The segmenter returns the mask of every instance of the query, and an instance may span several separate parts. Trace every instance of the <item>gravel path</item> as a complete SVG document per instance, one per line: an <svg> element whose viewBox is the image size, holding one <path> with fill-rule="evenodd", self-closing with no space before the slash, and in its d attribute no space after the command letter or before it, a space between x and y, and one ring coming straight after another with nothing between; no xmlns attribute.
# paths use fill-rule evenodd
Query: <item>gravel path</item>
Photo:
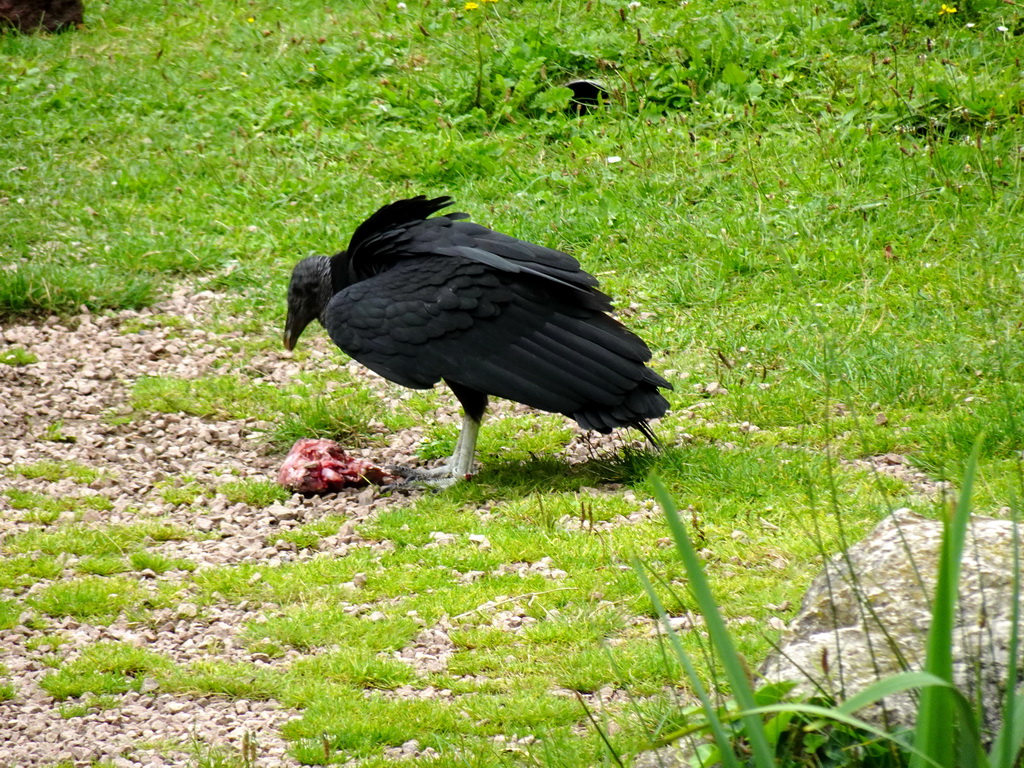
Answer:
<svg viewBox="0 0 1024 768"><path fill-rule="evenodd" d="M108 503L63 512L53 522L105 528L153 519L181 527L188 537L148 544L147 551L191 561L199 569L238 563L268 565L326 555L343 557L355 547L389 548L392 542L363 542L354 526L384 504L404 503L403 497L381 498L375 488L352 490L325 498L295 497L263 507L231 502L219 493L202 506L165 502L162 490L185 477L206 488L245 478L273 479L282 457L268 452L259 421L211 421L176 413L129 418L132 385L143 375L187 379L248 369L273 382L286 383L300 370L289 352L272 350L241 362L225 342L242 334L209 331L217 295L183 287L151 309L98 317L85 313L64 324L57 319L0 327L0 354L18 347L36 356L37 362L19 366L0 365L0 541L44 525L27 519L5 493L13 489L64 498L105 497ZM159 693L155 681L143 678L141 690L116 695L108 708L69 718L60 712L75 700L56 702L38 683L57 664L73 660L95 642L112 641L140 646L184 665L201 658L262 665L273 663L265 654L251 652L237 637L243 625L260 618L258 607L246 604L205 607L185 602L152 612L143 626L120 618L110 624L47 618L25 610L14 627L0 632L0 680L14 684L14 698L0 702L0 766L46 766L65 761L81 767L103 759L120 768L183 765L190 759L189 745L225 745L237 751L247 745L263 768L297 765L279 734L280 725L300 715L275 703ZM425 629L395 656L422 673L443 670L454 648L443 624ZM328 513L349 518L337 534L323 538L316 549L298 549L279 535ZM28 478L11 469L46 461L84 466L102 472L95 480ZM413 463L420 427L398 431L368 457L377 462ZM62 578L79 578L82 555L61 554L62 573L21 588L2 590L0 600L32 597ZM580 433L566 448L566 460L577 462L622 445L620 436L592 438ZM145 570L120 573L147 591L191 579L190 572L171 570L158 574ZM352 363L349 371L392 405L407 394ZM325 337L307 338L314 366L346 368ZM480 607L500 627L517 632L525 621L516 605ZM507 565L557 579L565 574L540 563ZM451 693L405 686L392 695L431 698ZM388 752L397 758L429 755L412 743ZM492 419L522 411L522 406L497 402ZM458 421L455 405L439 409L436 419ZM298 653L292 649L275 662L290 662ZM648 504L635 519L654 514ZM56 634L62 643L46 644Z"/></svg>
<svg viewBox="0 0 1024 768"><path fill-rule="evenodd" d="M293 497L264 506L235 502L219 491L199 505L165 501L166 488L185 479L209 490L240 479L272 480L283 457L267 450L263 424L254 419L216 421L178 414L130 415L132 385L143 375L186 379L225 373L256 374L275 383L289 383L301 369L288 351L271 349L244 359L225 343L242 332L218 333L210 329L218 295L181 288L152 309L109 316L82 315L64 324L57 320L0 327L0 354L20 347L39 359L21 366L0 365L0 543L27 531L76 521L76 527L108 529L159 520L188 534L147 545L147 552L190 561L199 570L240 563L268 566L320 556L342 557L363 546L384 552L395 545L389 541L366 541L358 535L358 524L386 505L406 503L406 496L382 497L375 488L355 489L327 497ZM0 684L13 684L14 697L0 703L0 767L49 766L63 761L81 767L102 759L119 768L187 765L195 744L249 750L260 767L297 766L279 732L284 723L301 715L277 702L161 693L155 680L143 678L140 690L108 696L105 708L79 706L79 716L64 716L76 700L56 701L38 684L54 667L74 659L97 642L127 643L161 655L179 665L211 659L262 666L292 662L300 653L290 649L278 660L251 649L238 637L245 624L261 621L267 605L222 602L203 608L187 601L149 612L145 622L129 622L123 615L108 625L23 611L14 627L0 631ZM454 649L447 620L423 629L395 655L421 675L445 670ZM322 334L308 336L310 364L356 376L392 407L408 394L340 357ZM389 444L355 452L378 463L413 463L423 428L416 426L388 435ZM925 496L945 489L908 465L902 457L889 455L850 463L897 477ZM51 521L32 521L8 494L11 490L85 501ZM660 514L654 504L623 492L634 512L596 524L570 515L559 521L566 528L600 531L643 522ZM0 602L30 598L62 579L80 578L82 555L66 553L58 559L63 572L0 591ZM513 634L535 621L514 601L482 604L472 618ZM629 435L589 436L577 431L563 454L570 464L620 449ZM281 534L330 514L348 519L335 534L322 538L316 548L298 549ZM144 568L119 574L146 594L193 579L188 570L152 571ZM11 468L48 461L100 471L96 479L27 477ZM556 590L566 574L543 560L502 565L499 572L545 576ZM426 687L402 686L385 695L412 698L443 698L452 692ZM396 759L429 756L433 751L410 742L385 754ZM494 403L491 419L527 410L511 403ZM431 419L459 421L453 404L441 407ZM450 545L458 537L438 531L427 548ZM486 574L473 570L458 577L468 584ZM595 705L621 694L609 689L595 698ZM372 612L374 606L356 605L353 612ZM488 549L486 536L470 540ZM612 492L607 488L582 490L595 494Z"/></svg>
<svg viewBox="0 0 1024 768"><path fill-rule="evenodd" d="M42 323L0 327L0 353L17 346L38 357L38 362L22 366L0 365L0 470L43 461L76 462L104 473L88 486L71 479L31 479L5 471L0 476L0 494L12 489L63 497L105 496L110 509L85 508L78 518L83 526L127 525L155 518L210 536L164 542L148 548L169 557L189 559L200 568L243 562L269 565L326 553L344 556L351 547L363 545L347 523L337 535L324 538L318 550L298 550L275 534L324 515L323 505L358 522L381 503L373 489L356 490L327 499L298 497L260 509L217 495L199 513L194 506L166 503L160 492L161 485L186 475L205 487L243 478L273 478L281 457L268 454L255 420L213 422L176 414L129 420L109 417L127 413L132 384L141 376L192 378L221 372L235 354L222 343L225 336L203 330L216 296L181 289L153 309L101 317L83 314L65 326L53 317ZM54 621L43 631L32 610L23 613L15 627L0 632L0 660L16 690L14 698L0 703L0 766L44 766L64 761L83 766L103 759L120 768L185 764L190 744L254 745L260 766L295 766L278 731L284 722L299 715L274 703L155 693L155 681L143 680L142 691L119 695L117 706L70 718L61 717L61 706L38 685L51 668L53 652L44 639L57 632L64 641L55 651L61 661L74 659L83 648L100 641L127 642L165 655L180 664L211 656L209 648L218 648L216 658L257 664L270 663L236 641L239 628L259 615L245 606L218 606L201 611L187 602L153 614L150 628L131 627L123 617L109 625L92 625L69 618ZM299 369L284 350L253 359L247 364L282 382ZM5 495L0 496L0 540L40 525L26 521ZM418 435L411 429L374 458L407 461ZM122 574L144 585L181 581L189 572L172 570L159 575L145 571ZM449 653L445 644L424 637L408 652L413 656ZM181 318L174 328L144 321L156 314ZM76 576L77 556L65 555L63 576ZM54 582L43 578L17 596L25 598ZM75 521L76 512L62 512L56 523ZM144 327L136 333L124 332L129 321ZM324 339L318 339L321 354L329 353ZM7 589L0 597L10 599L16 592Z"/></svg>

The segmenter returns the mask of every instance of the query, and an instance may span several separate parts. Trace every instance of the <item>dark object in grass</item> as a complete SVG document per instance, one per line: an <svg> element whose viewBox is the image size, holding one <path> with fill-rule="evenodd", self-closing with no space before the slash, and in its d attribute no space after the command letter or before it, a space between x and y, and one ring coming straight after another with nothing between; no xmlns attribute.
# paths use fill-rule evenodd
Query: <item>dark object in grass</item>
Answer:
<svg viewBox="0 0 1024 768"><path fill-rule="evenodd" d="M0 27L13 27L22 33L32 33L40 31L52 32L72 28L84 22L82 0L0 0Z"/></svg>
<svg viewBox="0 0 1024 768"><path fill-rule="evenodd" d="M568 105L568 110L579 115L584 115L609 102L610 95L605 85L600 81L589 79L576 79L568 82L564 85L574 93Z"/></svg>
<svg viewBox="0 0 1024 768"><path fill-rule="evenodd" d="M278 474L278 483L292 491L317 494L335 492L347 487L356 487L371 484L382 485L396 482L399 478L366 460L349 456L332 440L303 438L297 441L290 451Z"/></svg>
<svg viewBox="0 0 1024 768"><path fill-rule="evenodd" d="M443 485L471 476L478 430L490 395L574 418L583 428L608 433L615 427L632 426L656 443L647 420L663 416L669 405L658 389L672 386L644 364L652 357L645 343L608 314L612 308L609 297L597 290L598 281L567 254L507 236L468 221L465 213L428 217L451 204L448 196L430 199L420 196L383 206L357 228L347 249L332 257L312 256L297 263L290 281L284 343L291 350L306 326L317 318L341 350L383 377L407 387L425 390L444 379L464 407L464 420L453 457L446 466L416 473L412 479L432 479Z"/></svg>

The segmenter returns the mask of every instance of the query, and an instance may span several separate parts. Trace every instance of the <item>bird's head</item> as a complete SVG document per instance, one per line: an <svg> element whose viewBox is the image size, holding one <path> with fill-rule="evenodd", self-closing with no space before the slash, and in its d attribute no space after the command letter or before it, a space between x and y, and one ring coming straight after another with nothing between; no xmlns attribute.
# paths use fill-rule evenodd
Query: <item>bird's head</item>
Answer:
<svg viewBox="0 0 1024 768"><path fill-rule="evenodd" d="M311 256L300 261L293 270L288 292L288 308L284 334L284 347L292 351L306 326L315 319L321 318L332 295L330 257L322 256Z"/></svg>

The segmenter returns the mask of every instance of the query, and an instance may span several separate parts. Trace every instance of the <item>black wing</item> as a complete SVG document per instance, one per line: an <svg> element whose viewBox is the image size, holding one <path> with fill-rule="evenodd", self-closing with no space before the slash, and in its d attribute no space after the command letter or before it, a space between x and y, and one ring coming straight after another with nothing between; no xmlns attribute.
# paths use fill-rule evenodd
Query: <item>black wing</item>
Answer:
<svg viewBox="0 0 1024 768"><path fill-rule="evenodd" d="M607 296L595 289L598 280L581 269L579 262L568 254L514 238L467 221L466 213L452 213L432 218L427 217L451 204L449 196L430 199L419 196L392 203L381 208L357 228L346 252L347 275L343 281L334 281L338 288L372 277L393 268L401 261L424 256L459 259L480 263L498 271L544 278L581 292L590 298L582 299L597 310L610 311L611 303Z"/></svg>
<svg viewBox="0 0 1024 768"><path fill-rule="evenodd" d="M608 298L580 285L585 281L567 270L563 259L556 265L578 284L549 277L536 271L494 269L486 260L467 257L435 258L405 258L384 272L354 284L332 297L326 313L326 328L336 344L355 359L392 381L414 388L428 388L441 379L481 392L576 417L584 426L603 430L660 416L668 405L657 389L671 385L644 365L651 356L646 344L603 311ZM594 280L572 263L588 284Z"/></svg>
<svg viewBox="0 0 1024 768"><path fill-rule="evenodd" d="M452 199L446 196L430 199L420 195L414 198L395 201L380 208L356 228L346 250L356 272L361 278L380 272L379 266L398 256L404 256L408 230L435 213L451 205ZM467 218L467 214L449 214L449 218Z"/></svg>

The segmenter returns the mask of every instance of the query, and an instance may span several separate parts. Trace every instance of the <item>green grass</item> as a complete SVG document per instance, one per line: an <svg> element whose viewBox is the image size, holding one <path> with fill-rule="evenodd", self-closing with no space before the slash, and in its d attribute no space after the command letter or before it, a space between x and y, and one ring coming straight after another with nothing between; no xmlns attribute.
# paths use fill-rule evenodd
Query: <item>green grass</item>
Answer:
<svg viewBox="0 0 1024 768"><path fill-rule="evenodd" d="M16 697L17 693L17 689L13 683L5 679L10 676L10 669L4 665L0 664L0 702L8 701Z"/></svg>
<svg viewBox="0 0 1024 768"><path fill-rule="evenodd" d="M288 499L291 493L273 481L262 479L247 479L249 480L230 481L218 486L218 492L224 494L231 503L243 503L256 507L264 507L276 502L282 502Z"/></svg>
<svg viewBox="0 0 1024 768"><path fill-rule="evenodd" d="M129 525L94 527L72 524L57 526L47 529L33 529L9 537L3 544L3 551L14 554L33 552L55 555L63 553L94 556L107 555L117 555L144 547L147 541L166 541L182 539L187 533L174 524L158 521L147 521Z"/></svg>
<svg viewBox="0 0 1024 768"><path fill-rule="evenodd" d="M132 690L139 690L144 677L169 667L169 661L157 654L125 643L102 642L86 646L75 660L63 664L55 671L46 675L40 682L41 687L57 700L80 697L87 693L98 695L123 693Z"/></svg>
<svg viewBox="0 0 1024 768"><path fill-rule="evenodd" d="M38 357L34 354L20 347L10 347L0 352L0 365L19 366L23 366L32 364L38 361Z"/></svg>
<svg viewBox="0 0 1024 768"><path fill-rule="evenodd" d="M22 517L24 521L45 524L51 524L59 518L62 512L78 512L86 510L104 511L112 509L113 505L109 498L99 494L82 496L55 498L42 493L11 488L4 492L12 508L26 511Z"/></svg>
<svg viewBox="0 0 1024 768"><path fill-rule="evenodd" d="M371 621L345 611L339 607L314 605L308 607L302 606L267 622L249 626L245 635L252 640L270 640L302 650L338 645L364 652L392 651L400 649L416 635L417 625L407 617L386 618L380 621Z"/></svg>
<svg viewBox="0 0 1024 768"><path fill-rule="evenodd" d="M665 452L593 450L585 463L567 465L560 450L572 435L562 417L513 414L486 422L480 441L481 472L474 483L404 502L394 497L354 528L363 540L389 543L381 552L355 544L346 556L204 568L172 580L201 608L252 601L267 617L239 628L247 647L277 660L275 668L207 659L160 673L165 690L280 700L304 711L286 730L293 754L310 765L353 758L384 765L383 745L416 738L440 751L436 765L613 764L576 702L550 691L625 687L644 697L653 720L672 716L655 694L680 674L644 632L655 612L628 565L635 554L667 580L656 592L673 616L694 608L660 514L643 515L654 470L676 498L740 651L753 665L775 640L766 623L795 604L821 561L899 505L941 514L904 482L845 462L884 453L902 453L934 479L959 479L979 428L987 431L972 497L979 512L996 513L1019 495L1024 346L1021 241L1024 159L1021 9L1015 4L973 0L952 14L904 0L687 4L504 0L467 11L462 3L353 4L237 5L215 0L182 17L174 6L133 3L94 8L85 29L59 36L0 36L0 212L0 320L149 306L184 279L219 294L213 317L201 321L228 354L200 378L150 377L135 381L124 421L180 411L204 419L258 419L263 441L280 453L299 437L324 436L373 449L398 430L422 427L421 460L449 454L457 431L433 419L449 393L407 393L394 409L313 344L314 327L293 356L300 372L282 384L253 361L280 342L288 271L300 257L343 249L355 226L383 202L411 194L449 194L480 223L570 252L600 279L674 385L671 414L655 425ZM2 513L21 527L2 541L0 583L15 609L102 622L122 613L140 621L170 593L147 593L123 573L148 568L163 578L192 564L152 552L149 543L195 536L160 521L118 526L63 520L97 498L17 486L20 480L94 484L101 472L85 465L42 462L9 466ZM152 498L191 508L220 491L233 503L265 506L286 497L266 479L235 479L215 487L183 475L159 483ZM388 655L447 616L455 649L445 673L415 675ZM612 89L608 106L581 117L564 111L564 81L597 77ZM346 519L326 510L275 536L307 549L338 532ZM645 728L622 710L612 745L624 754L643 746ZM167 315L128 319L120 331L189 330L196 321ZM395 700L388 691L400 685L448 687L451 701ZM513 732L539 736L529 755L501 752L490 737ZM31 365L34 351L13 345L0 354L0 365ZM503 609L531 621L512 634L491 624ZM43 438L63 438L57 422L41 426ZM565 575L549 579L536 566L542 559ZM450 545L431 547L436 531L456 536Z"/></svg>
<svg viewBox="0 0 1024 768"><path fill-rule="evenodd" d="M161 574L173 570L193 571L196 567L195 563L183 558L169 558L158 553L142 550L133 553L128 557L131 568L138 571L149 570L157 574Z"/></svg>
<svg viewBox="0 0 1024 768"><path fill-rule="evenodd" d="M7 470L7 474L32 479L42 478L51 482L56 482L62 479L70 478L79 483L86 484L92 483L102 476L103 472L75 461L62 462L52 461L41 461L28 464L15 464Z"/></svg>
<svg viewBox="0 0 1024 768"><path fill-rule="evenodd" d="M5 629L9 629L17 624L21 609L17 602L10 600L0 600L0 630Z"/></svg>
<svg viewBox="0 0 1024 768"><path fill-rule="evenodd" d="M129 568L122 557L114 555L102 555L98 556L90 556L81 558L77 564L76 569L81 573L102 576L107 576L127 571Z"/></svg>
<svg viewBox="0 0 1024 768"><path fill-rule="evenodd" d="M301 437L326 437L336 439L366 438L370 433L369 423L372 418L385 418L388 423L396 424L395 419L381 412L379 401L363 389L353 389L345 393L322 396L326 383L322 376L308 384L297 384L283 387L267 380L258 379L250 380L230 375L219 375L187 380L164 377L142 377L135 384L132 396L133 407L141 412L185 413L208 418L229 419L260 418L278 422L269 438L277 448L286 449Z"/></svg>
<svg viewBox="0 0 1024 768"><path fill-rule="evenodd" d="M59 711L62 718L69 719L76 717L81 717L108 709L115 709L120 706L121 700L117 695L111 694L90 695L86 694L78 703L61 706ZM94 677L92 681L97 682L100 678ZM104 687L101 682L97 687Z"/></svg>
<svg viewBox="0 0 1024 768"><path fill-rule="evenodd" d="M20 590L30 586L40 579L53 579L60 575L64 567L56 556L7 555L0 559L0 589L7 589Z"/></svg>
<svg viewBox="0 0 1024 768"><path fill-rule="evenodd" d="M56 618L67 616L97 623L110 623L122 612L136 619L144 615L151 608L169 607L173 590L164 590L153 593L140 586L138 582L121 577L108 577L89 575L78 579L55 582L47 586L25 601L29 606L43 613Z"/></svg>
<svg viewBox="0 0 1024 768"><path fill-rule="evenodd" d="M174 480L163 481L158 484L161 498L167 503L174 505L191 505L209 492L192 479L178 478Z"/></svg>

